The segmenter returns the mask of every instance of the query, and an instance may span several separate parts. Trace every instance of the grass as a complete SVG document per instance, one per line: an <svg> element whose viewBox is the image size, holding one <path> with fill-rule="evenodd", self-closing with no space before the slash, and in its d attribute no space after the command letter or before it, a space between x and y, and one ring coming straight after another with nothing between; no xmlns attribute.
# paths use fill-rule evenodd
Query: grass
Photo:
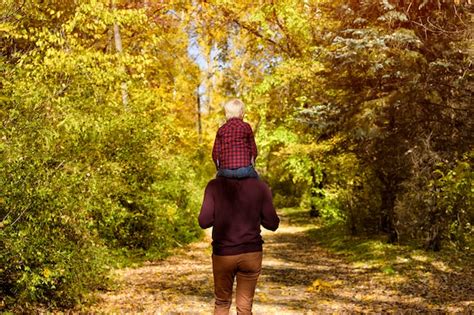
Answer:
<svg viewBox="0 0 474 315"><path fill-rule="evenodd" d="M474 258L473 251L463 252L447 246L438 252L426 251L417 247L412 245L390 244L386 242L387 237L381 234L377 235L361 236L352 236L348 234L343 224L324 224L320 218L311 218L308 211L298 208L287 208L279 211L288 220L289 224L293 224L306 227L308 228L306 232L310 239L316 243L332 252L343 256L350 262L358 266L363 266L366 268L376 268L387 275L393 275L414 270L436 269L443 272L459 270L466 266L472 265Z"/></svg>
<svg viewBox="0 0 474 315"><path fill-rule="evenodd" d="M113 268L138 267L142 266L145 262L150 261L162 260L173 254L177 250L181 248L184 244L179 243L175 241L176 246L172 248L162 248L158 246L155 246L148 249L140 249L114 248L110 249L110 254ZM203 233L202 230L199 235L189 241L189 243L197 240L202 237Z"/></svg>

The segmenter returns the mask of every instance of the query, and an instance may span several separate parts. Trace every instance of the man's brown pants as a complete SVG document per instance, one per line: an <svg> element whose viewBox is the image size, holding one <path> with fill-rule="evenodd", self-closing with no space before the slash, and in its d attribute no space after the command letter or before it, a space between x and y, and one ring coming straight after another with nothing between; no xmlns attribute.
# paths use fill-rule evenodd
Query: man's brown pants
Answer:
<svg viewBox="0 0 474 315"><path fill-rule="evenodd" d="M214 314L228 314L232 301L232 294L234 278L237 277L236 294L236 300L237 314L252 314L252 306L257 280L261 272L262 258L262 251L228 256L224 256L212 255L212 260L214 280L215 305Z"/></svg>

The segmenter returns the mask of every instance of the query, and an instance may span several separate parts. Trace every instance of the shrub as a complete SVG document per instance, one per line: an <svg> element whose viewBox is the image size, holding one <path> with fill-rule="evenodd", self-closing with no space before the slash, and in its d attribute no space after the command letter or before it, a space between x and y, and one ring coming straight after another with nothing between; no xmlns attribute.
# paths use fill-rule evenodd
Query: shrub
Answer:
<svg viewBox="0 0 474 315"><path fill-rule="evenodd" d="M472 224L474 220L474 196L472 183L474 178L474 174L472 170L472 152L462 159L452 163L444 161L426 145L413 149L410 153L412 158L413 176L403 184L404 192L396 201L397 231L402 242L411 239L422 241L426 249L439 250L443 241L449 241L461 250L472 246L473 229Z"/></svg>

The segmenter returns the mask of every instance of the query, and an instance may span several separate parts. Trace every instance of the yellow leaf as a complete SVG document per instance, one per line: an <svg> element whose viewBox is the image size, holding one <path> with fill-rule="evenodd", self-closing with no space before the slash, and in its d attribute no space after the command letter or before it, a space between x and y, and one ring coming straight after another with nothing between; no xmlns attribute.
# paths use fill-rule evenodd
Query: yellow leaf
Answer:
<svg viewBox="0 0 474 315"><path fill-rule="evenodd" d="M308 292L314 292L312 291L319 292L323 290L331 290L332 288L332 284L323 280L319 279L317 279L313 281L313 283L307 289Z"/></svg>

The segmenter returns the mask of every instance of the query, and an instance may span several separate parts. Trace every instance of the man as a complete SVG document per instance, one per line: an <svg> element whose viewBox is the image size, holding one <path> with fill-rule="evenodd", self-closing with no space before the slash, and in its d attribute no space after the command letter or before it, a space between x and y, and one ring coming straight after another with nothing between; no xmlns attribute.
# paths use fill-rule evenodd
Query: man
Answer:
<svg viewBox="0 0 474 315"><path fill-rule="evenodd" d="M233 281L237 278L236 297L237 314L252 314L252 306L256 283L261 271L262 257L262 247L263 241L261 235L260 225L267 229L274 231L278 228L279 220L272 203L272 196L270 190L266 184L257 178L234 179L222 177L218 177L209 182L206 188L203 202L199 218L199 224L203 229L213 227L212 236L213 240L212 244L213 250L212 261L214 280L215 305L214 314L228 314L231 306Z"/></svg>

